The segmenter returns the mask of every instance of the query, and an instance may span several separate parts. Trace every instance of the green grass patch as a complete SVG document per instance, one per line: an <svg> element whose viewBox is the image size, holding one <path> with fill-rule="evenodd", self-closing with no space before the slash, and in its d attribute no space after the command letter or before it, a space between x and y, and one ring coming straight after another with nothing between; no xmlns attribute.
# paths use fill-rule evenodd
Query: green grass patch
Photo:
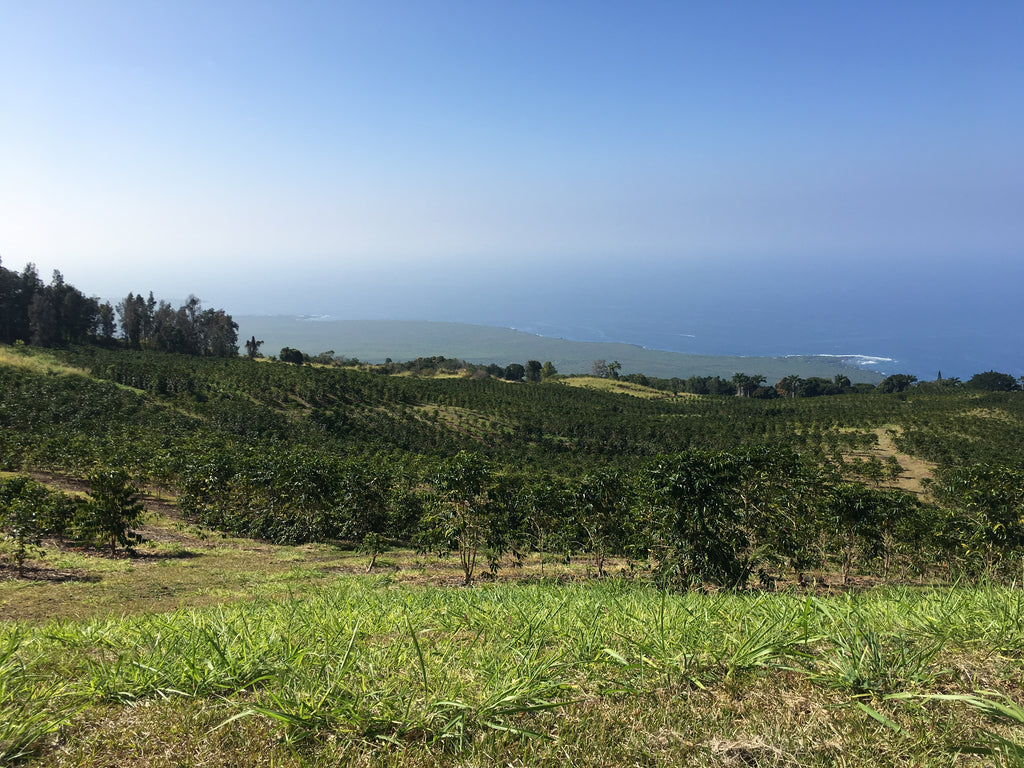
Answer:
<svg viewBox="0 0 1024 768"><path fill-rule="evenodd" d="M85 370L62 363L51 353L47 350L38 347L0 345L0 365L8 365L24 369L36 373L48 375L68 375L89 376Z"/></svg>
<svg viewBox="0 0 1024 768"><path fill-rule="evenodd" d="M949 765L955 752L1009 759L1021 741L1021 724L999 712L1018 713L1024 685L1014 651L1021 648L1020 592L1009 588L880 589L854 595L664 593L644 585L613 579L572 584L539 583L493 584L468 589L405 585L373 575L336 577L298 594L263 596L216 606L28 625L7 622L0 630L0 645L8 649L5 671L6 711L36 725L17 750L32 752L31 765L151 764L156 765L471 765L505 761L526 765ZM309 563L276 574L288 586L321 577ZM981 705L980 688L1004 710Z"/></svg>

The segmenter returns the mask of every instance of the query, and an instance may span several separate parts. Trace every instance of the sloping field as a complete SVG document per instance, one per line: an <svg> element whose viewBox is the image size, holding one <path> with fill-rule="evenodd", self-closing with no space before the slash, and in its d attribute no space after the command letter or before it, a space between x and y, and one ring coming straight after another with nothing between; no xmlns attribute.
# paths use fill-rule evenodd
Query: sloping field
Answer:
<svg viewBox="0 0 1024 768"><path fill-rule="evenodd" d="M377 575L358 576L336 571L347 555L318 547L272 547L242 540L199 539L186 531L173 552L165 541L134 561L83 554L74 594L76 617L0 622L0 759L32 766L595 766L929 766L1010 764L1024 737L1022 650L1020 590L992 587L927 589L895 588L817 596L805 593L666 593L623 578L524 579L469 588L397 584L390 552ZM33 600L32 591L51 592L55 585L29 582L2 591L5 609ZM113 610L102 594L108 589L136 592L129 613ZM184 598L177 608L161 592ZM153 521L170 536L167 520Z"/></svg>

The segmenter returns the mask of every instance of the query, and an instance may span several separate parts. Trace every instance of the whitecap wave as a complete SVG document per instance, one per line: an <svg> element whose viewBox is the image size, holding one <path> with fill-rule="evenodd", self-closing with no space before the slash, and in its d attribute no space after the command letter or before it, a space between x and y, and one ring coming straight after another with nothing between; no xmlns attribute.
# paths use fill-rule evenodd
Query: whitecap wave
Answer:
<svg viewBox="0 0 1024 768"><path fill-rule="evenodd" d="M898 362L895 358L875 355L852 354L818 353L820 354L798 355L787 355L784 357L808 357L829 358L841 360L845 363L862 367L870 367Z"/></svg>

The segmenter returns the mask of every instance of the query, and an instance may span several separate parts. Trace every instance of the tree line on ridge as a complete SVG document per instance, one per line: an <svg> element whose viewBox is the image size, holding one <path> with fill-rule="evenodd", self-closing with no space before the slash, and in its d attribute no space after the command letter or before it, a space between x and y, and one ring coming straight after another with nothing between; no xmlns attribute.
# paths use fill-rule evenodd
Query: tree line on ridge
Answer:
<svg viewBox="0 0 1024 768"><path fill-rule="evenodd" d="M148 298L131 293L115 305L95 297L89 297L65 280L59 271L54 271L50 284L41 281L34 265L28 264L19 274L0 265L0 342L11 344L20 342L42 347L60 347L75 344L96 343L110 345L118 340L133 349L145 348L192 355L228 357L238 355L237 323L223 309L204 309L199 299L192 295L177 310L166 300L157 300L151 291Z"/></svg>

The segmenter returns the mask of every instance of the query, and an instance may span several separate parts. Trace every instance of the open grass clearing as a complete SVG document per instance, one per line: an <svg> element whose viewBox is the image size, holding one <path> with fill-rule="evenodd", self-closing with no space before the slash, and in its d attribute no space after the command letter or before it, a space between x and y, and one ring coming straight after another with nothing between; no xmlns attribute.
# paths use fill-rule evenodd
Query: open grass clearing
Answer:
<svg viewBox="0 0 1024 768"><path fill-rule="evenodd" d="M469 409L450 406L414 406L410 410L417 414L420 419L427 422L439 422L450 428L465 434L473 435L482 439L492 435L508 433L511 426L487 414Z"/></svg>
<svg viewBox="0 0 1024 768"><path fill-rule="evenodd" d="M383 554L374 573L363 575L368 557L331 545L282 546L215 535L155 511L145 527L151 541L133 558L109 558L85 551L50 551L44 562L82 575L72 580L0 582L0 647L7 648L0 705L8 722L22 725L6 742L23 744L32 765L580 765L987 765L1024 739L1020 724L1001 722L956 698L984 691L1014 703L1024 699L1024 597L1018 589L880 587L854 593L665 593L625 578L593 579L588 561L568 564L534 561L475 587L463 589L457 561L397 550ZM989 755L967 755L966 748L997 750Z"/></svg>
<svg viewBox="0 0 1024 768"><path fill-rule="evenodd" d="M925 492L925 481L932 479L936 468L936 464L902 452L896 447L893 437L894 427L882 427L874 430L878 437L877 452L882 460L893 455L904 470L896 481L896 487L920 495Z"/></svg>
<svg viewBox="0 0 1024 768"><path fill-rule="evenodd" d="M44 541L43 555L28 562L28 579L17 579L14 564L0 563L0 619L36 623L57 619L82 619L168 611L268 597L297 597L314 591L342 575L367 574L371 556L344 546L328 544L280 545L248 539L228 537L184 522L166 498L148 495L143 498L148 514L139 530L146 541L131 555L123 553L113 558L90 547L75 547ZM447 586L460 584L463 578L457 556L442 557L400 548L379 554L372 573L397 584ZM589 578L593 571L590 557L566 563L557 558L532 554L517 568L509 563L494 576L484 571L478 578L483 581L579 580ZM35 477L68 492L83 492L72 480L37 473ZM613 560L612 570L629 571L626 561Z"/></svg>
<svg viewBox="0 0 1024 768"><path fill-rule="evenodd" d="M687 393L681 393L677 395L661 390L631 382L608 378L603 378L587 376L574 376L559 379L560 383L573 387L589 388L601 391L618 393L651 400L659 400L672 399L676 397L697 397Z"/></svg>
<svg viewBox="0 0 1024 768"><path fill-rule="evenodd" d="M58 362L52 354L34 347L30 348L4 345L0 344L0 365L8 365L26 369L35 373L40 373L48 375L71 375L88 376L87 371Z"/></svg>
<svg viewBox="0 0 1024 768"><path fill-rule="evenodd" d="M894 488L921 496L925 496L927 492L927 484L934 476L937 466L934 462L930 462L908 454L899 450L893 438L899 434L899 427L887 425L870 430L869 434L874 434L878 440L872 445L856 450L844 450L844 457L855 467L860 463L875 461L880 462L880 466L885 466L887 460L895 459L901 469L897 477L887 476L883 483L885 487ZM841 432L855 432L859 431L850 429Z"/></svg>

